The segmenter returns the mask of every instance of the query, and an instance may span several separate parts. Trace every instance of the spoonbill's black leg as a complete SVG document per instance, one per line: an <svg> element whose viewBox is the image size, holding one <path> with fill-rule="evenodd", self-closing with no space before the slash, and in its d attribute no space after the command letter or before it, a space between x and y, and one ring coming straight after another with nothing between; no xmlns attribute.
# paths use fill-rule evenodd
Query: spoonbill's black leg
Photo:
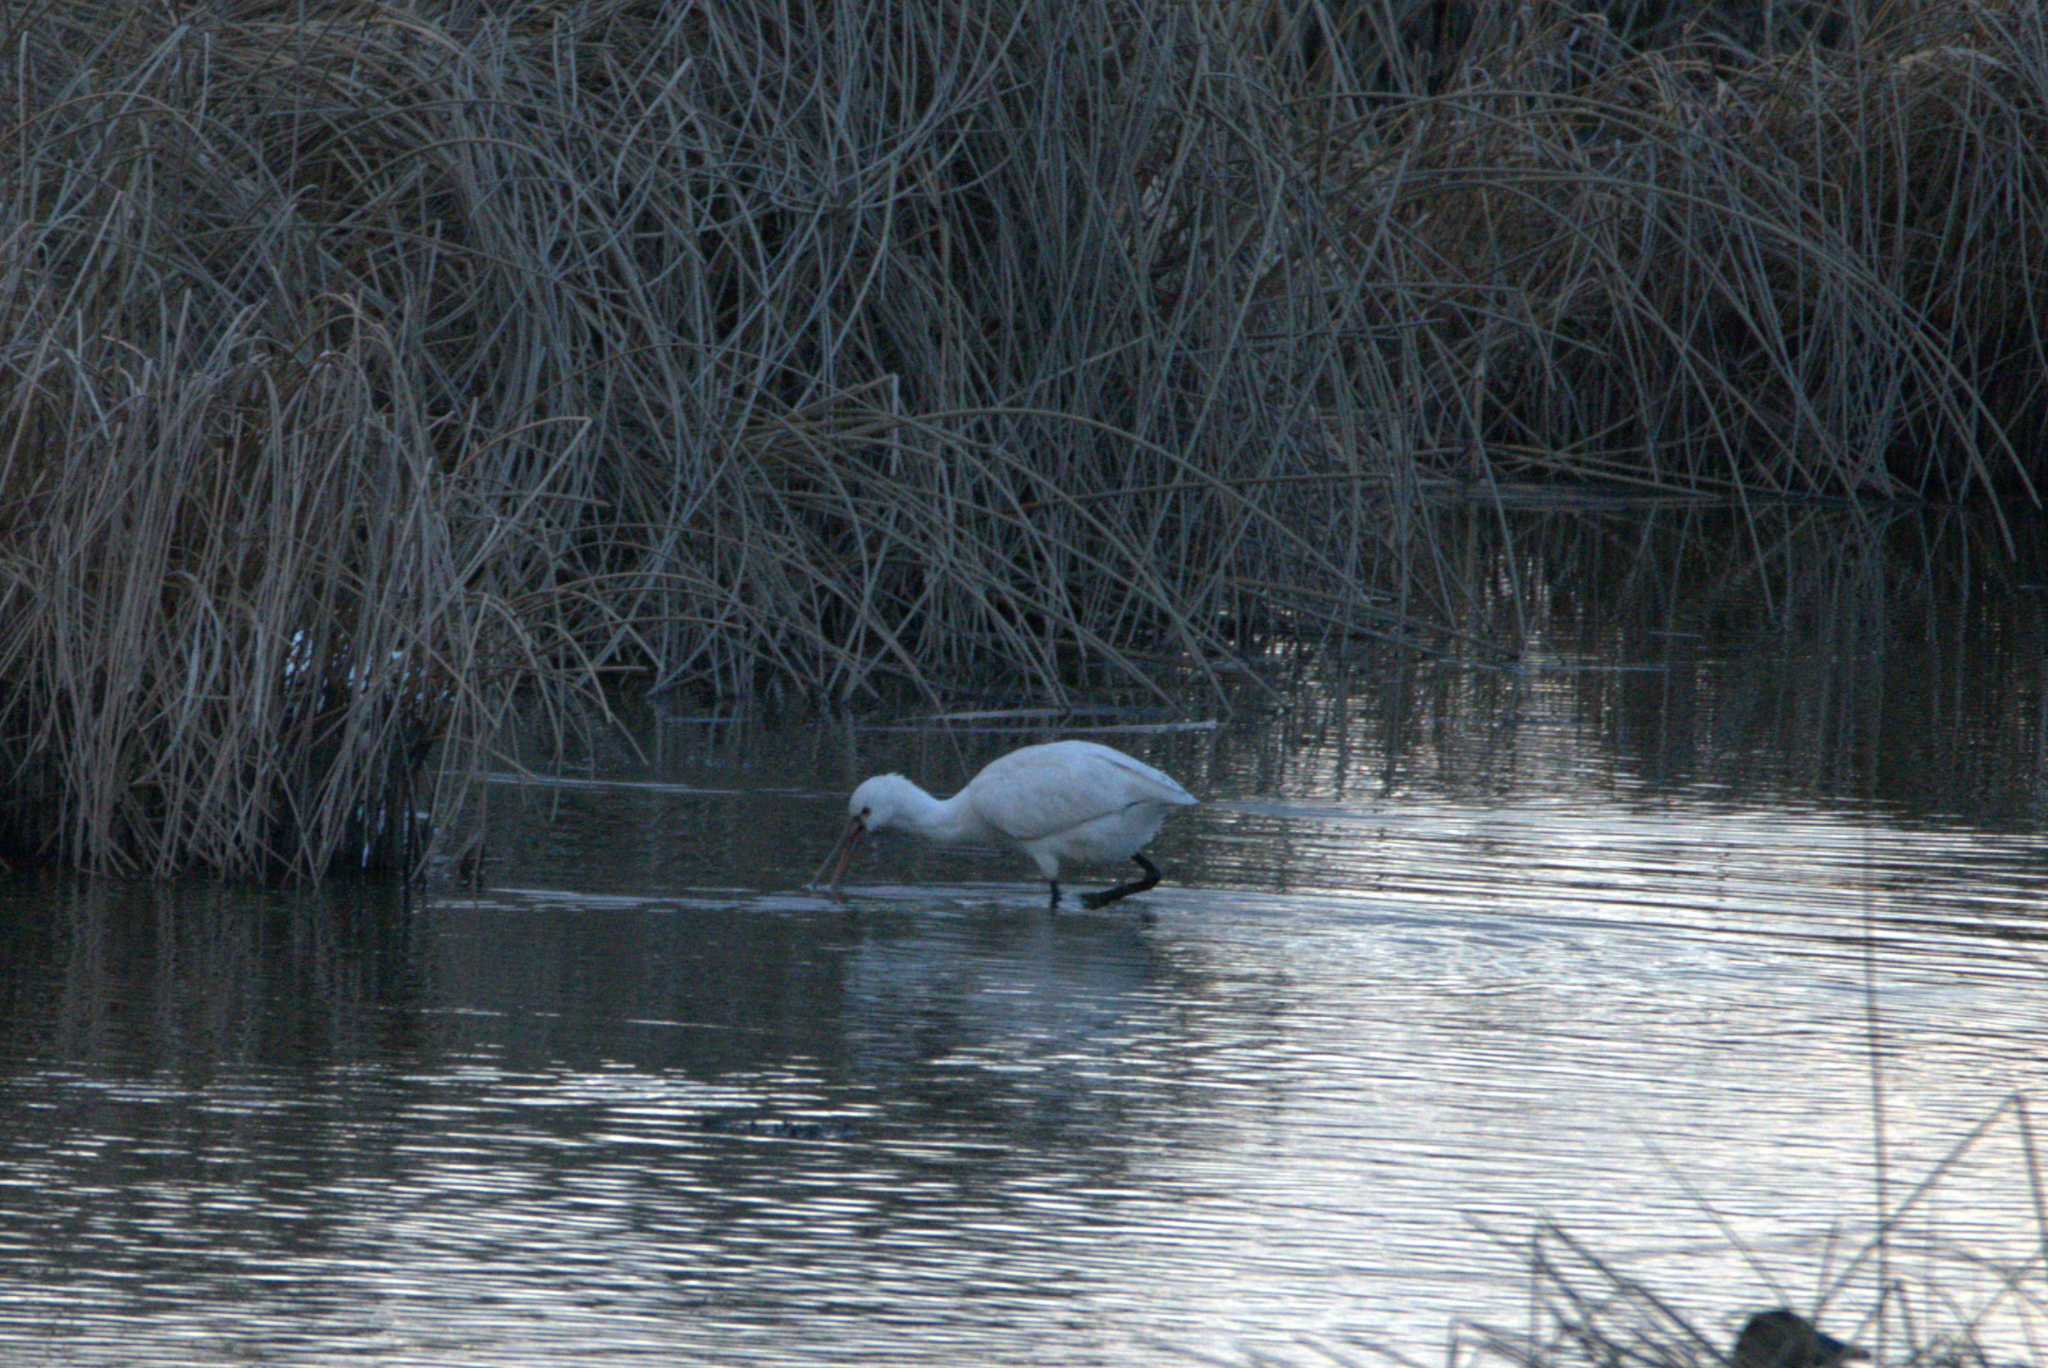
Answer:
<svg viewBox="0 0 2048 1368"><path fill-rule="evenodd" d="M1050 882L1051 893L1049 906L1053 909L1057 909L1060 901L1060 891L1058 883L1056 880Z"/></svg>
<svg viewBox="0 0 2048 1368"><path fill-rule="evenodd" d="M1160 870L1142 854L1134 854L1131 859L1145 872L1142 879L1083 895L1082 904L1089 909L1098 909L1125 897L1151 889L1161 880Z"/></svg>

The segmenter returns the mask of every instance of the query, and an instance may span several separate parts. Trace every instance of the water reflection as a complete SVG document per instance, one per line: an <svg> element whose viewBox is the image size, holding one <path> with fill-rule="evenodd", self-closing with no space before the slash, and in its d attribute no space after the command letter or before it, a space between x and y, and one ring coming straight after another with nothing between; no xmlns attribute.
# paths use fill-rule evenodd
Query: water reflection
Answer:
<svg viewBox="0 0 2048 1368"><path fill-rule="evenodd" d="M1717 1332L1757 1305L1809 1300L1903 1201L1891 1262L1970 1313L1999 1296L2001 1264L2039 1295L2030 1172L2007 1096L2048 1084L2043 988L2039 598L1849 555L1810 584L1778 576L1768 612L1737 589L1682 599L1622 555L1620 531L1580 521L1526 555L1519 659L1306 676L1214 729L1117 737L1208 800L1164 831L1150 923L1121 910L1048 916L1038 882L1016 858L895 846L859 868L846 909L795 889L832 836L853 779L897 767L944 788L1027 735L958 727L647 728L648 766L601 738L583 786L494 792L490 889L407 906L371 888L306 897L19 876L0 889L0 1340L10 1358L59 1362L1161 1362L1180 1354L1311 1362L1363 1335L1432 1361L1461 1317L1519 1325L1527 1292L1512 1243L1549 1217ZM2018 1346L2033 1313L2009 1295L1984 1323L1992 1342ZM1887 1187L1878 1185L1869 1055L1881 1057ZM1680 519L1665 560L1726 552ZM1839 1304L1869 1305L1878 1273L1866 1263Z"/></svg>

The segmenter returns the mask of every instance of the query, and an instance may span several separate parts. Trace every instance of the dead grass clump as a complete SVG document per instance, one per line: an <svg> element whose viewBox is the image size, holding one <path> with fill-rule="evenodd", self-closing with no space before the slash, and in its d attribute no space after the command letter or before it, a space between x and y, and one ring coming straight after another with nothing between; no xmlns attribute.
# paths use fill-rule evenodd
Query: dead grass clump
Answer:
<svg viewBox="0 0 2048 1368"><path fill-rule="evenodd" d="M1374 407L1340 371L1328 300L1271 282L1313 213L1271 147L1291 124L1274 93L1220 73L1186 86L1188 61L1236 61L1213 14L1169 10L1134 33L1122 13L849 3L817 11L606 4L486 15L463 7L240 5L155 9L58 0L7 17L11 107L0 190L0 427L0 738L17 844L107 870L316 871L403 831L413 768L425 755L457 770L517 688L585 688L621 664L730 698L785 686L833 699L971 675L1060 694L1091 671L1146 681L1159 657L1205 669L1225 645L1220 628L1395 620L1369 574L1379 540L1357 491L1331 508L1322 422L1273 387L1322 384L1355 431Z"/></svg>
<svg viewBox="0 0 2048 1368"><path fill-rule="evenodd" d="M390 778L424 753L459 760L518 688L590 690L612 668L728 700L784 692L849 703L898 686L933 696L968 679L1055 699L1101 683L1162 691L1161 667L1214 688L1220 659L1280 638L1436 640L1459 609L1420 507L1442 497L1494 501L1517 479L1596 481L1727 495L1955 493L2025 480L2020 427L2041 409L2039 115L2048 22L2030 8L1930 2L1830 46L1746 53L1651 17L1634 26L1520 6L1481 23L1459 6L1315 7L1312 23L1236 6L837 0L823 6L237 2L161 6L48 0L1 14L0 247L0 753L22 842L105 868L317 869L410 806Z"/></svg>
<svg viewBox="0 0 2048 1368"><path fill-rule="evenodd" d="M2048 27L2037 8L1958 2L1885 8L1885 23L1854 44L1760 56L1701 42L1616 55L1602 24L1570 18L1510 49L1472 57L1459 88L1403 107L1387 138L1404 152L1392 210L1403 229L1389 273L1435 284L1425 292L1445 353L1432 389L1485 446L1576 453L1534 463L1566 475L1620 464L1657 483L1753 495L1831 493L1884 498L2032 486L2048 359L2038 327L2048 281L2048 185L2038 151L2048 130Z"/></svg>
<svg viewBox="0 0 2048 1368"><path fill-rule="evenodd" d="M188 310L153 358L103 338L25 355L8 425L17 433L0 536L0 737L16 777L4 815L15 841L90 867L163 876L195 864L242 876L321 873L333 861L374 868L411 867L432 801L429 753L453 763L472 754L515 684L561 677L544 635L573 625L573 607L535 590L522 560L564 509L523 491L514 497L474 469L491 436L471 430L421 431L385 338L359 317L356 345L304 361L276 354L273 338L199 327Z"/></svg>

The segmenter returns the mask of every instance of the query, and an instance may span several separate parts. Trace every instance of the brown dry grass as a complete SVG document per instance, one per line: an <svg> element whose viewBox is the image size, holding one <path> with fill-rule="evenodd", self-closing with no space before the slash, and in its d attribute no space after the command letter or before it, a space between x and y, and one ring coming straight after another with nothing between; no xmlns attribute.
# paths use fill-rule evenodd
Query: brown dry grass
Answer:
<svg viewBox="0 0 2048 1368"><path fill-rule="evenodd" d="M1497 500L1515 484L1588 481L1698 498L2030 494L2042 406L2042 136L2048 24L2031 6L1900 4L1834 43L1740 50L1664 24L1633 31L1522 6L1482 23L1460 7L1315 5L1292 29L1258 8L841 1L822 6L519 5L41 0L0 16L0 433L0 814L15 846L108 870L318 873L340 859L407 862L405 814L466 768L521 696L595 698L617 670L728 700L795 693L836 703L993 677L1020 694L1215 683L1219 661L1277 639L1432 638L1460 599L1417 511L1437 498Z"/></svg>

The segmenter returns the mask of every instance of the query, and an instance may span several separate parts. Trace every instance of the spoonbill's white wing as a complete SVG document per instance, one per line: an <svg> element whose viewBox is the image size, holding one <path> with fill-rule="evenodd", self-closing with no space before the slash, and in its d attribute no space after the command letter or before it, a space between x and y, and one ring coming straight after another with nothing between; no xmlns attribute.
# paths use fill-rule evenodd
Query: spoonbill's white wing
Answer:
<svg viewBox="0 0 2048 1368"><path fill-rule="evenodd" d="M1018 843L1044 840L1138 805L1162 809L1195 804L1197 800L1167 774L1111 748L1087 741L1060 741L1021 748L990 763L968 784L968 798L975 814L988 825Z"/></svg>

